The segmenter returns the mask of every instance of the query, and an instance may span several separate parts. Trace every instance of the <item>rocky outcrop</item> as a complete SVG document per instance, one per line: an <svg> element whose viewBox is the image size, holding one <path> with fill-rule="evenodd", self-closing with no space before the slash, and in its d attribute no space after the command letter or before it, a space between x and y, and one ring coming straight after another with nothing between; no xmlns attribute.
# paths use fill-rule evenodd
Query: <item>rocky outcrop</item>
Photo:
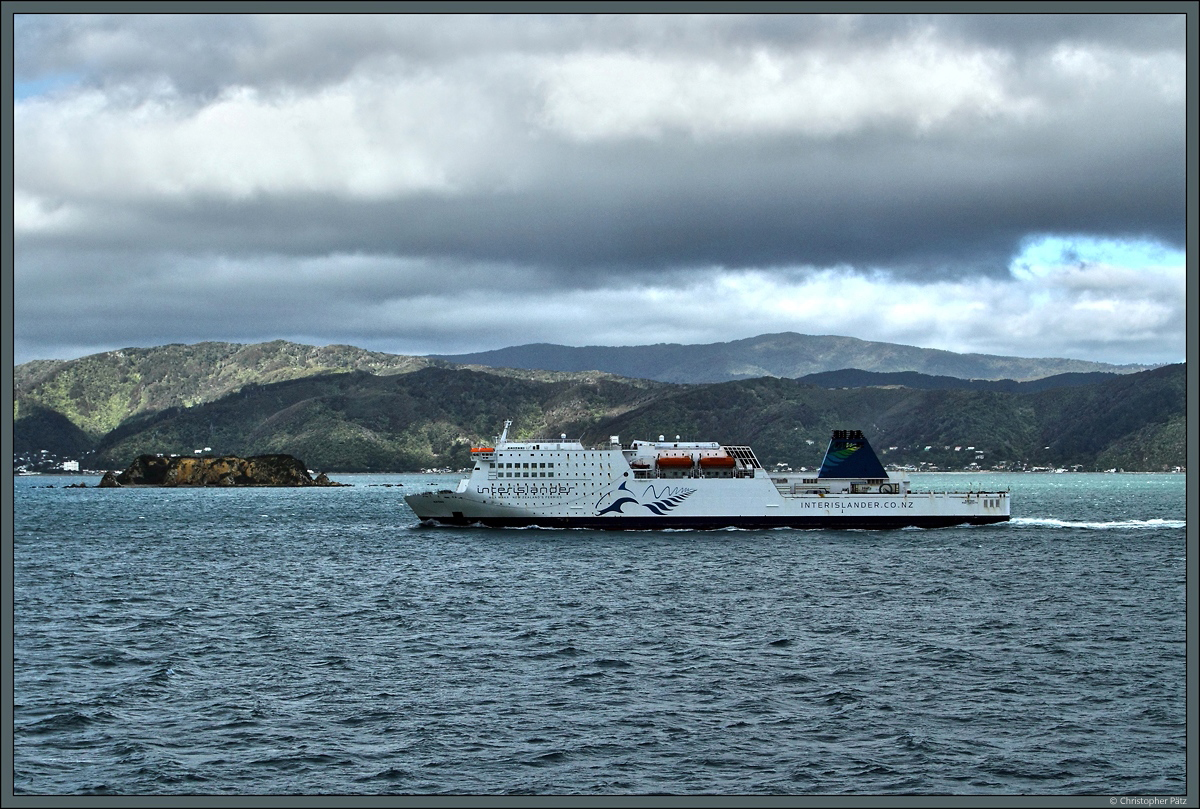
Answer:
<svg viewBox="0 0 1200 809"><path fill-rule="evenodd" d="M322 473L315 481L301 460L287 454L275 454L241 458L236 456L170 457L151 455L141 455L124 471L117 475L110 485L124 486L133 485L174 487L185 486L339 486Z"/></svg>

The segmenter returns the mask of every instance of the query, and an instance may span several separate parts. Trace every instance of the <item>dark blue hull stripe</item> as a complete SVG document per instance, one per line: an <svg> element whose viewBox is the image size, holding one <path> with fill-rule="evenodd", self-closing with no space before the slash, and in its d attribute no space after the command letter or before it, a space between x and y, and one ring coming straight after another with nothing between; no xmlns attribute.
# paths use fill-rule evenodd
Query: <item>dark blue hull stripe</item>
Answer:
<svg viewBox="0 0 1200 809"><path fill-rule="evenodd" d="M423 518L423 521L460 526L481 525L491 527L508 527L583 528L607 530L636 530L679 529L710 530L728 528L757 529L793 528L800 529L893 529L909 527L934 528L965 524L982 525L1009 521L1009 516L933 516L898 518L881 516L873 517L675 517L670 516L646 518L636 517L605 517L601 518L540 516L542 517L493 517L481 518L447 517Z"/></svg>

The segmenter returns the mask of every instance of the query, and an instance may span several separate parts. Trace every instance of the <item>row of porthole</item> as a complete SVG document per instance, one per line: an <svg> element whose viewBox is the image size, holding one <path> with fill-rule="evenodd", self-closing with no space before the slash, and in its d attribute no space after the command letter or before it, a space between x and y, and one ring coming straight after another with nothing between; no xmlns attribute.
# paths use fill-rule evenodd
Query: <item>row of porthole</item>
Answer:
<svg viewBox="0 0 1200 809"><path fill-rule="evenodd" d="M578 457L596 457L601 453L590 453L582 452L575 455ZM561 455L557 454L550 455L549 457L564 457L570 460L571 456L570 452ZM539 453L537 457L546 457L545 453ZM513 457L511 454L507 457ZM498 457L506 457L502 455Z"/></svg>
<svg viewBox="0 0 1200 809"><path fill-rule="evenodd" d="M548 463L495 463L495 469L524 469L555 468L555 464L552 462ZM612 468L612 464L595 463L577 464L573 464L575 468L584 467ZM570 464L564 464L563 466L568 467L573 466Z"/></svg>

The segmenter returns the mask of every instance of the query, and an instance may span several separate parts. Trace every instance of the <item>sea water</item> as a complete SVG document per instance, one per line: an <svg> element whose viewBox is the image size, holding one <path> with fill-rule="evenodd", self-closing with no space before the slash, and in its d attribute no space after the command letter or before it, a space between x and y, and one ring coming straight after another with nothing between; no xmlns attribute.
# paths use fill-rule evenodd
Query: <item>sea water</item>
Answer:
<svg viewBox="0 0 1200 809"><path fill-rule="evenodd" d="M1179 795L1185 791L1185 477L1181 475L914 475L915 490L1012 489L1012 522L927 530L854 531L828 530L616 532L429 527L418 524L402 495L456 481L424 475L335 475L347 488L64 489L87 477L21 477L14 483L14 789L28 795L719 794Z"/></svg>

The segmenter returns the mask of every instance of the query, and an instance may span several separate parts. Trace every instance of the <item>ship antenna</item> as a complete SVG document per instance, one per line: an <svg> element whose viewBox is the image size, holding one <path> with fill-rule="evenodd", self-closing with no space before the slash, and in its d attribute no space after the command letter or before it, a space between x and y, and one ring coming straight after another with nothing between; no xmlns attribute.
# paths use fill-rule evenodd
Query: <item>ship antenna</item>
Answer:
<svg viewBox="0 0 1200 809"><path fill-rule="evenodd" d="M502 444L506 443L507 437L508 428L512 425L512 421L507 419L504 423L504 427L502 432L497 441L498 444Z"/></svg>

